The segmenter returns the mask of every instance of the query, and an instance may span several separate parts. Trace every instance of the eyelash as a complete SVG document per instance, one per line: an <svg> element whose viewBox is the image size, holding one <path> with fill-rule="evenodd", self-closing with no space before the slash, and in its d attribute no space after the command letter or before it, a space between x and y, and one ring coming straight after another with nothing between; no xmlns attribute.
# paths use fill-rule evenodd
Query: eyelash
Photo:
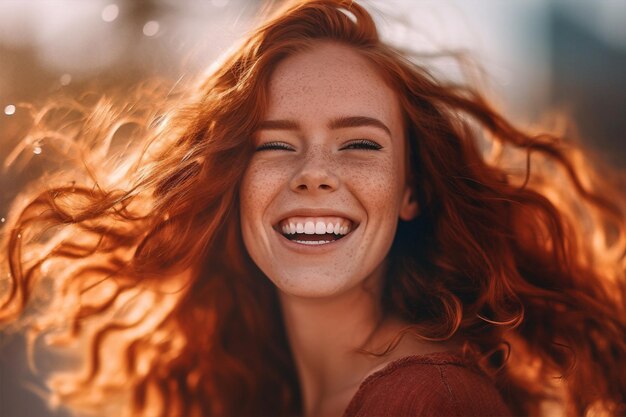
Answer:
<svg viewBox="0 0 626 417"><path fill-rule="evenodd" d="M347 145L346 149L347 148L354 145L360 145L365 149L378 150L382 149L382 146L372 141L363 139L359 139L354 141Z"/></svg>
<svg viewBox="0 0 626 417"><path fill-rule="evenodd" d="M284 143L280 142L269 142L260 146L255 150L259 151L277 149L292 150L289 146Z"/></svg>
<svg viewBox="0 0 626 417"><path fill-rule="evenodd" d="M352 142L347 145L344 149L355 149L349 147L356 145L360 145L358 149L380 150L384 147L372 141L363 139L359 139ZM288 145L282 142L269 142L260 146L255 150L259 151L277 149L289 150L289 151L293 150Z"/></svg>

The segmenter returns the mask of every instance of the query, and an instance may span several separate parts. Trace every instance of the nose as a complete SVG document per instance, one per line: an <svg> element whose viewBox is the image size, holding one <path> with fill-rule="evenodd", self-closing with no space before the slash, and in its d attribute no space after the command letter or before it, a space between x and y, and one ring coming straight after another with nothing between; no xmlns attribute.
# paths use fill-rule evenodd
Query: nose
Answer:
<svg viewBox="0 0 626 417"><path fill-rule="evenodd" d="M318 152L311 150L293 177L290 182L290 188L296 192L308 192L312 193L321 192L331 192L337 189L339 185L339 179L335 173L329 156L322 152Z"/></svg>

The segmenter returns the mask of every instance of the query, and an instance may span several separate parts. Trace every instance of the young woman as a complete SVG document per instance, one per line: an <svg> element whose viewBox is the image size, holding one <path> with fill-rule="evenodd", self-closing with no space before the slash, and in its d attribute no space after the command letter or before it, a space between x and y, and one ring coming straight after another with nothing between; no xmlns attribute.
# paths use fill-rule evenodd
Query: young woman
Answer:
<svg viewBox="0 0 626 417"><path fill-rule="evenodd" d="M105 414L184 416L468 416L622 414L626 412L625 218L625 195L581 159L581 150L553 135L529 135L513 127L475 91L435 80L425 69L380 40L371 17L361 6L349 0L309 0L290 3L279 9L182 101L166 101L169 113L152 101L153 112L141 113L132 105L117 113L101 102L94 106L78 129L64 124L50 140L71 139L80 144L88 176L67 171L27 192L16 202L4 232L3 258L9 276L0 317L7 323L21 315L32 332L85 353L84 367L48 379L53 398L75 410ZM138 147L119 158L103 160L121 125L129 123L146 126Z"/></svg>

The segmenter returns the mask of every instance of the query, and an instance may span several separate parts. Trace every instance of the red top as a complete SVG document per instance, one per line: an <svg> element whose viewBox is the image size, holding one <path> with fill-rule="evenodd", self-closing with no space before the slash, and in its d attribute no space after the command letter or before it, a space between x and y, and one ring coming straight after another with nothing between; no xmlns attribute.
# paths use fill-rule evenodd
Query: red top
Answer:
<svg viewBox="0 0 626 417"><path fill-rule="evenodd" d="M342 417L398 417L469 416L473 417L502 416L512 416L495 387L488 378L461 357L451 353L442 352L425 355L415 355L402 358L388 364L385 368L370 375L363 381L345 411Z"/></svg>

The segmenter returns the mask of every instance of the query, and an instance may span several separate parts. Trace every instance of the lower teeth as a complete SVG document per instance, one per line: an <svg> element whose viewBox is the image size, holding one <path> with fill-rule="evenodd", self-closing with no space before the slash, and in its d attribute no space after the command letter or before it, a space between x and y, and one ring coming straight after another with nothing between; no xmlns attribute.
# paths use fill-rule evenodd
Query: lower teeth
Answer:
<svg viewBox="0 0 626 417"><path fill-rule="evenodd" d="M317 245L330 243L332 241L307 241L297 240L293 240L293 241L301 244L310 245Z"/></svg>

